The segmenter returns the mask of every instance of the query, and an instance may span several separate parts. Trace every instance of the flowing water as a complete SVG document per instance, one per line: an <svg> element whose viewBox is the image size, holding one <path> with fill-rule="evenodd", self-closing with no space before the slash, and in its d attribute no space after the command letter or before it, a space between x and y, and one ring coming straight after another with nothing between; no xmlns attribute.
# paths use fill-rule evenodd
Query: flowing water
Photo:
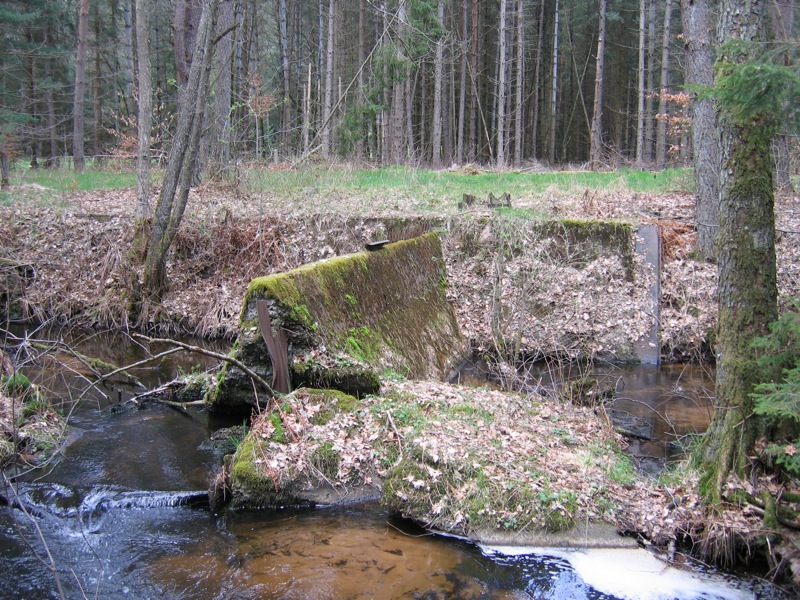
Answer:
<svg viewBox="0 0 800 600"><path fill-rule="evenodd" d="M281 510L253 513L210 513L205 496L209 478L221 459L205 440L224 423L196 407L183 412L152 402L135 408L125 402L133 390L119 386L107 392L108 399L83 400L71 416L72 435L57 464L24 477L0 491L10 504L0 508L0 598L59 598L59 585L67 598L186 598L209 599L248 598L324 599L387 598L569 598L754 598L751 582L738 578L692 574L665 567L644 550L567 552L554 549L485 548L463 540L431 534L373 504L299 511ZM657 388L666 394L681 388L684 395L687 379L665 371L615 372L615 385L631 403L617 408L645 438L665 429L677 434L684 410L657 396L634 399L634 387ZM88 355L102 353L122 365L142 357L143 349L115 337L83 348ZM150 387L175 375L175 363L138 372ZM668 446L662 443L653 460L667 459ZM656 416L642 408L649 403L656 407Z"/></svg>

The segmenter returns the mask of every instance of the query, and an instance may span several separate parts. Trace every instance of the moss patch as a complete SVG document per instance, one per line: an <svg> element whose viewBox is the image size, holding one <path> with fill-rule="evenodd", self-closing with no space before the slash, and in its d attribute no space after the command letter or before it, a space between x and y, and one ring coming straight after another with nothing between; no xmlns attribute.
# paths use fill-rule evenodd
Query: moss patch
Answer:
<svg viewBox="0 0 800 600"><path fill-rule="evenodd" d="M273 328L280 328L287 334L290 367L294 385L335 388L358 395L373 393L379 388L378 374L388 368L415 378L443 379L465 354L466 346L442 285L446 278L439 237L431 233L418 238L393 243L376 252L364 252L317 262L284 273L253 279L247 291L240 322L241 332L236 357L268 380L271 376L271 363L259 331L256 302L263 299L268 302ZM252 384L233 367L227 366L217 392L210 396L216 407L242 405L252 401Z"/></svg>

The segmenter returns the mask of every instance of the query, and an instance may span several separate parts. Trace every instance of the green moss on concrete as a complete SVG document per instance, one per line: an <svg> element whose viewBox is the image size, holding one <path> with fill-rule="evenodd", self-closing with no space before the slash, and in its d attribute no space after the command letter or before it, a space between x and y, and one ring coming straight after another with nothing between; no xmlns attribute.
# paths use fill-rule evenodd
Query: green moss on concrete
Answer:
<svg viewBox="0 0 800 600"><path fill-rule="evenodd" d="M269 370L271 363L258 332L257 299L269 300L273 324L287 332L293 383L297 385L333 387L358 395L373 393L379 388L378 373L388 368L419 378L443 379L464 355L467 349L445 294L446 275L439 237L432 233L418 238L393 243L376 252L363 252L313 263L288 272L254 279L248 289L240 321L241 343L237 358L249 366L258 365ZM218 404L232 393L242 397L251 393L240 376L228 389L213 395ZM296 360L304 356L313 356L315 361ZM367 388L355 388L359 382L367 383ZM227 378L234 369L228 368Z"/></svg>

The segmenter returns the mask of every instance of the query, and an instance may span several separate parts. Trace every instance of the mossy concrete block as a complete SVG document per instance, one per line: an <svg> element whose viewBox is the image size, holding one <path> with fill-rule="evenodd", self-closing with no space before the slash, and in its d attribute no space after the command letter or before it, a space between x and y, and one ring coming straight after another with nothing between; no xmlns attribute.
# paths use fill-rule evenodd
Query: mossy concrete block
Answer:
<svg viewBox="0 0 800 600"><path fill-rule="evenodd" d="M466 355L466 343L459 330L454 311L446 298L446 276L440 241L436 234L430 233L423 236L390 244L378 251L358 253L316 262L291 271L254 279L248 287L240 320L240 334L233 355L266 379L271 380L271 362L260 333L256 305L257 300L267 300L273 327L282 327L287 333L289 361L294 386L322 384L356 394L377 392L378 373L388 368L413 379L445 379ZM228 364L220 375L218 387L210 397L212 407L229 412L241 412L253 408L255 390L248 376Z"/></svg>

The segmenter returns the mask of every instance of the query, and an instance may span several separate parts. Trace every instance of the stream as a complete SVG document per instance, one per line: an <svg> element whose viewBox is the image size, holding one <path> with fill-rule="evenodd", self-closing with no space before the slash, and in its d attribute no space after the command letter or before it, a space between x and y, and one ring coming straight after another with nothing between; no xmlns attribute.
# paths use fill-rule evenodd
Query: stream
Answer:
<svg viewBox="0 0 800 600"><path fill-rule="evenodd" d="M71 435L58 463L19 478L0 491L13 506L0 506L0 598L60 598L59 584L66 598L197 598L355 599L359 598L476 599L534 598L595 599L784 598L778 591L748 578L697 570L689 571L667 567L644 550L564 550L535 548L482 547L465 540L432 534L372 503L345 507L212 514L204 494L221 458L205 441L218 428L235 424L193 407L184 412L152 402L133 408L125 403L134 391L120 386L103 398L83 399L71 414ZM637 455L644 468L655 469L674 454L674 438L708 425L708 405L702 391L711 385L707 375L666 367L633 367L611 371L619 397L610 407L624 427L641 433ZM143 357L144 350L121 336L95 336L83 340L80 351L124 365ZM148 388L173 378L178 367L189 371L198 360L204 369L213 364L193 355L136 372ZM65 380L64 394L79 394L80 384ZM54 386L54 376L45 370L38 374Z"/></svg>

